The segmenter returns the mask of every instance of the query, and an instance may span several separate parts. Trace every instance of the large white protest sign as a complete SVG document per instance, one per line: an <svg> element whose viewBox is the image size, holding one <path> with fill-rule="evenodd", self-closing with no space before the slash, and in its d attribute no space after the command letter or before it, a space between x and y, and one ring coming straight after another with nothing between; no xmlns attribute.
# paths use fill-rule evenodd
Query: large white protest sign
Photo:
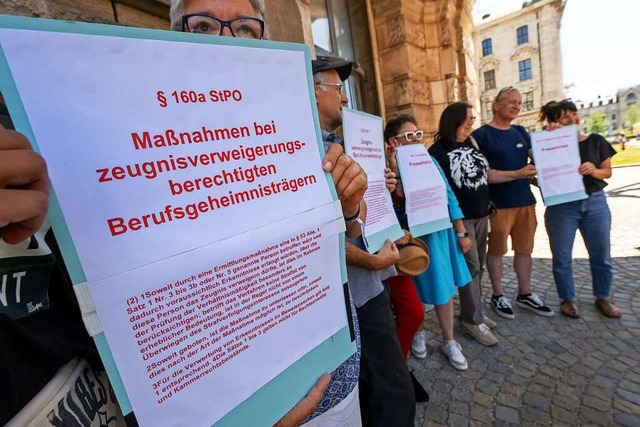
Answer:
<svg viewBox="0 0 640 427"><path fill-rule="evenodd" d="M451 223L449 215L446 185L432 158L423 144L411 144L402 146L396 148L398 165L402 179L403 188L405 193L405 206L410 232L416 237L428 234L451 227Z"/></svg>
<svg viewBox="0 0 640 427"><path fill-rule="evenodd" d="M538 180L545 205L549 206L587 198L582 177L578 171L581 162L578 144L578 133L577 126L573 125L559 128L553 131L542 131L531 134L532 151L536 166Z"/></svg>
<svg viewBox="0 0 640 427"><path fill-rule="evenodd" d="M382 118L343 107L343 129L345 152L358 162L367 174L368 182L368 188L364 196L367 207L365 234L366 247L369 252L374 253L381 249L387 239L394 241L404 236L396 217L390 193L386 186L385 171L386 167L382 123Z"/></svg>
<svg viewBox="0 0 640 427"><path fill-rule="evenodd" d="M273 423L300 399L321 374L330 372L353 352L345 306L342 219L336 212L330 178L321 168L321 145L312 92L308 50L301 46L116 27L4 17L0 19L0 84L17 129L27 134L46 160L55 193L51 218L74 284L85 281L104 333L95 337L124 413L134 412L141 425L240 425ZM89 329L99 328L94 318Z"/></svg>

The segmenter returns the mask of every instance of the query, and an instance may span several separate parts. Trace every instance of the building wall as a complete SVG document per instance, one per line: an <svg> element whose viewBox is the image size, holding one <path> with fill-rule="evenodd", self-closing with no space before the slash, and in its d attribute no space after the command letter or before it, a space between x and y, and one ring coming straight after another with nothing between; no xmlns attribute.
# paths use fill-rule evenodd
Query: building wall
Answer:
<svg viewBox="0 0 640 427"><path fill-rule="evenodd" d="M473 25L471 15L473 0L456 1L447 0L371 0L374 19L373 23L376 32L379 68L387 117L402 113L412 113L427 134L433 134L437 129L437 125L441 112L449 103L460 100L474 102L477 92L477 80L473 65L474 56L472 39Z"/></svg>
<svg viewBox="0 0 640 427"><path fill-rule="evenodd" d="M622 130L631 128L626 123L626 115L629 108L632 105L640 106L640 85L635 85L637 86L618 89L615 97L604 98L600 97L594 101L587 103L578 102L579 113L582 119L583 130L586 132L585 119L594 111L599 111L605 114L605 119L609 124L607 132L611 134L622 132Z"/></svg>
<svg viewBox="0 0 640 427"><path fill-rule="evenodd" d="M0 4L0 14L17 15L44 18L122 25L160 29L169 29L169 0L121 0L115 1L105 0L3 0Z"/></svg>
<svg viewBox="0 0 640 427"><path fill-rule="evenodd" d="M477 25L474 37L480 94L481 120L484 124L492 119L491 104L500 89L509 86L516 86L522 94L533 93L533 106L527 110L525 104L519 118L515 122L531 129L537 126L537 117L540 107L551 100L559 100L564 98L564 90L559 32L565 0L542 0L528 3L523 8L513 13L491 20L481 22ZM531 59L531 78L520 81L518 63L527 59ZM517 28L527 25L529 42L517 45ZM495 77L495 88L485 89L484 72L494 69ZM493 54L483 56L482 41L490 38L492 40Z"/></svg>
<svg viewBox="0 0 640 427"><path fill-rule="evenodd" d="M460 100L475 104L480 94L474 60L473 23L471 14L474 0L351 0L347 3L352 10L353 43L359 68L362 89L360 96L365 111L388 116L400 113L414 114L428 135L435 132L441 112L449 103ZM170 0L3 0L0 4L0 14L6 14L163 29L169 29L168 15ZM305 43L313 50L313 36L311 26L311 0L265 0L265 4L270 38L276 40Z"/></svg>

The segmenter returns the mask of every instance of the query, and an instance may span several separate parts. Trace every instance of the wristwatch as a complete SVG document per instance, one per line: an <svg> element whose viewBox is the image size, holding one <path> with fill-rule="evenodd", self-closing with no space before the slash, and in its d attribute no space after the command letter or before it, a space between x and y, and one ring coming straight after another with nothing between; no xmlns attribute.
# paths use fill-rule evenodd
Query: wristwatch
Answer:
<svg viewBox="0 0 640 427"><path fill-rule="evenodd" d="M456 237L459 238L469 237L469 233L465 231L466 232L456 232Z"/></svg>

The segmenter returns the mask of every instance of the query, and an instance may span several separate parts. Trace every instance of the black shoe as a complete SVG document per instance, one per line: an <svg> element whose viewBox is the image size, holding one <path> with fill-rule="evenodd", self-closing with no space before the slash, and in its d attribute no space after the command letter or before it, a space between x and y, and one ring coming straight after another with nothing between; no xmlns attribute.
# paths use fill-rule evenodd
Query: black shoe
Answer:
<svg viewBox="0 0 640 427"><path fill-rule="evenodd" d="M514 319L515 316L510 303L503 295L498 295L500 296L493 295L491 299L491 304L494 309L496 313L502 317L509 319Z"/></svg>
<svg viewBox="0 0 640 427"><path fill-rule="evenodd" d="M414 393L415 398L416 402L421 403L425 403L429 401L429 394L420 383L410 370L410 375L412 382Z"/></svg>
<svg viewBox="0 0 640 427"><path fill-rule="evenodd" d="M549 317L553 316L554 314L553 310L545 305L539 297L534 293L524 295L518 295L516 299L516 304L521 307L528 309L534 312L539 315Z"/></svg>

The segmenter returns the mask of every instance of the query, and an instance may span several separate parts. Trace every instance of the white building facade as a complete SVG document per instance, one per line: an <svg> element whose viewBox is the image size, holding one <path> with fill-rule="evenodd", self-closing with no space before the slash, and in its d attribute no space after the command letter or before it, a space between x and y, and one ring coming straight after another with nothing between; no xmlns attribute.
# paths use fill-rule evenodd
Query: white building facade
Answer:
<svg viewBox="0 0 640 427"><path fill-rule="evenodd" d="M552 100L560 100L564 98L564 90L560 41L560 26L566 0L535 0L524 3L521 9L507 15L495 18L486 15L477 25L474 36L479 86L479 111L482 124L489 122L492 117L491 105L500 89L509 86L517 87L522 94L523 102L520 116L514 123L521 124L530 131L540 128L538 114L541 106Z"/></svg>

